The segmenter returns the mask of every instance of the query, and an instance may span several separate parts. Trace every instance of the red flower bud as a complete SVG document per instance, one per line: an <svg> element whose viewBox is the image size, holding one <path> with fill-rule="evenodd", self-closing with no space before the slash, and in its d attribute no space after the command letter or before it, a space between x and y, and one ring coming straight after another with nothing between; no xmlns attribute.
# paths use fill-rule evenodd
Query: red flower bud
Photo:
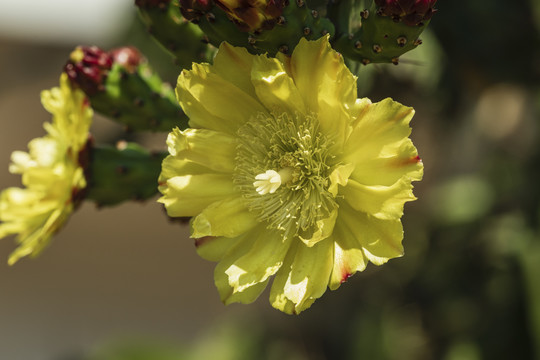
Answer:
<svg viewBox="0 0 540 360"><path fill-rule="evenodd" d="M139 64L144 61L144 58L138 50L134 47L120 47L122 48L117 48L110 51L109 53L112 58L114 63L122 65L127 71L131 73L135 72Z"/></svg>
<svg viewBox="0 0 540 360"><path fill-rule="evenodd" d="M78 46L70 55L69 60L63 69L67 74L72 84L82 89L88 96L104 89L103 83L106 77L113 64L113 60L110 55L99 48L95 46Z"/></svg>
<svg viewBox="0 0 540 360"><path fill-rule="evenodd" d="M379 14L392 17L396 21L402 21L406 24L412 26L420 25L431 18L436 11L437 10L433 8L437 0L375 0L375 4L377 5Z"/></svg>

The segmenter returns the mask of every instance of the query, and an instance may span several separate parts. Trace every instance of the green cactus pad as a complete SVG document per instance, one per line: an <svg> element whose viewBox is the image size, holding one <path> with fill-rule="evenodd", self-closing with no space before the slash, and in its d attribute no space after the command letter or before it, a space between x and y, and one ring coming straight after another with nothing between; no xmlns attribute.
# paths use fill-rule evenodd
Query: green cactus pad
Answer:
<svg viewBox="0 0 540 360"><path fill-rule="evenodd" d="M178 104L173 90L170 85L163 83L157 74L152 71L144 61L137 66L135 70L131 72L120 64L114 64L109 72L104 85L104 90L90 96L92 107L97 111L112 118L125 126L128 131L170 131L173 127L186 128L188 120Z"/></svg>
<svg viewBox="0 0 540 360"><path fill-rule="evenodd" d="M205 36L199 27L184 19L181 14L179 8L178 0L170 0L172 1L159 3L160 6L138 5L140 17L150 33L164 48L176 57L176 63L183 68L190 68L193 61L194 62L208 61L211 57L212 53L205 41Z"/></svg>
<svg viewBox="0 0 540 360"><path fill-rule="evenodd" d="M294 48L302 37L312 40L317 39L324 35L328 34L332 37L335 32L334 26L330 20L321 16L318 11L309 9L303 0L293 0L285 7L280 20L272 29L258 32L249 35L250 45L259 53L267 53L273 56L279 51L286 54L291 54Z"/></svg>
<svg viewBox="0 0 540 360"><path fill-rule="evenodd" d="M390 17L377 14L376 7L374 3L369 10L367 9L361 13L361 21L360 25L353 29L350 34L343 33L338 36L334 43L334 47L346 57L364 64L375 63L391 63L398 64L399 57L405 53L416 48L421 42L419 36L427 26L429 21L420 25L410 26L402 22L396 22Z"/></svg>
<svg viewBox="0 0 540 360"><path fill-rule="evenodd" d="M91 149L90 158L90 164L87 175L88 183L86 199L96 202L98 206L109 206L118 204L125 201L144 200L154 196L157 192L157 182L161 167L161 163L167 153L153 153L134 143L124 143L116 147L111 146L95 147Z"/></svg>

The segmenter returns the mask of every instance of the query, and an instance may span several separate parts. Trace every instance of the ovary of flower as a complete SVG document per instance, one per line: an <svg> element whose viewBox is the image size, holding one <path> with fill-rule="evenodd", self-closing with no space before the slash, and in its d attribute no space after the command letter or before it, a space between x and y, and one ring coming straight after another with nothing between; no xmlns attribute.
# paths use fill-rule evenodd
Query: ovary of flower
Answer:
<svg viewBox="0 0 540 360"><path fill-rule="evenodd" d="M280 187L282 183L288 183L292 178L293 169L289 167L286 167L277 172L273 170L268 170L264 173L259 174L255 177L256 181L253 184L257 191L260 195L264 195L269 193L272 194Z"/></svg>

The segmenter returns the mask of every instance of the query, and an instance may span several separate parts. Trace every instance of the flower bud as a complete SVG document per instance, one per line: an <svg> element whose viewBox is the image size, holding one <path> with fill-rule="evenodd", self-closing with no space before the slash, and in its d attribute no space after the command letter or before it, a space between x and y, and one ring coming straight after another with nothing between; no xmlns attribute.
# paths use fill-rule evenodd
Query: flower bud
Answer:
<svg viewBox="0 0 540 360"><path fill-rule="evenodd" d="M145 59L139 51L135 47L127 47L123 47L114 49L109 52L114 64L118 64L125 68L129 73L134 73L137 69L137 68Z"/></svg>
<svg viewBox="0 0 540 360"><path fill-rule="evenodd" d="M274 27L282 13L285 4L283 0L216 0L216 4L224 10L232 21L236 23L240 30L248 32L259 30L268 30Z"/></svg>
<svg viewBox="0 0 540 360"><path fill-rule="evenodd" d="M375 0L375 4L377 5L379 14L392 17L396 21L401 21L410 26L416 26L430 19L437 10L433 8L437 0Z"/></svg>
<svg viewBox="0 0 540 360"><path fill-rule="evenodd" d="M113 63L112 57L106 52L95 46L78 46L75 50L71 52L69 59L64 69L73 85L82 89L88 95L93 94L104 89L104 85L105 79Z"/></svg>

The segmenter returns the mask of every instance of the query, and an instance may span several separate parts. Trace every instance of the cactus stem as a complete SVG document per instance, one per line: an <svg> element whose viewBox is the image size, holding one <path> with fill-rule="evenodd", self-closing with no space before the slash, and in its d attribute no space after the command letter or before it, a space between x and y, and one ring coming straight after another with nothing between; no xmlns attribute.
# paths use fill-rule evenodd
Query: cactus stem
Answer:
<svg viewBox="0 0 540 360"><path fill-rule="evenodd" d="M382 46L378 44L374 44L373 47L373 51L376 53L381 53L383 49L382 50Z"/></svg>
<svg viewBox="0 0 540 360"><path fill-rule="evenodd" d="M405 36L401 36L397 38L397 42L398 46L402 47L406 45L407 41L407 38Z"/></svg>
<svg viewBox="0 0 540 360"><path fill-rule="evenodd" d="M118 110L112 110L111 115L114 118L120 118L121 116L121 112Z"/></svg>
<svg viewBox="0 0 540 360"><path fill-rule="evenodd" d="M202 39L201 40L203 43L208 44L210 43L210 41L207 35L204 35Z"/></svg>
<svg viewBox="0 0 540 360"><path fill-rule="evenodd" d="M398 65L399 63L399 58L395 57L397 58L392 58L391 61L394 65Z"/></svg>
<svg viewBox="0 0 540 360"><path fill-rule="evenodd" d="M369 16L369 10L367 9L365 9L361 11L360 14L363 19L367 19Z"/></svg>
<svg viewBox="0 0 540 360"><path fill-rule="evenodd" d="M355 48L357 49L361 49L362 47L362 42L358 40L354 43Z"/></svg>
<svg viewBox="0 0 540 360"><path fill-rule="evenodd" d="M416 46L420 45L422 44L422 40L420 39L416 39L413 44Z"/></svg>
<svg viewBox="0 0 540 360"><path fill-rule="evenodd" d="M289 48L287 45L282 45L279 47L279 51L284 54L288 54Z"/></svg>
<svg viewBox="0 0 540 360"><path fill-rule="evenodd" d="M317 10L312 10L311 13L313 17L313 18L317 18L319 14Z"/></svg>
<svg viewBox="0 0 540 360"><path fill-rule="evenodd" d="M306 36L307 36L311 33L311 29L309 27L305 27L303 30L303 34Z"/></svg>

